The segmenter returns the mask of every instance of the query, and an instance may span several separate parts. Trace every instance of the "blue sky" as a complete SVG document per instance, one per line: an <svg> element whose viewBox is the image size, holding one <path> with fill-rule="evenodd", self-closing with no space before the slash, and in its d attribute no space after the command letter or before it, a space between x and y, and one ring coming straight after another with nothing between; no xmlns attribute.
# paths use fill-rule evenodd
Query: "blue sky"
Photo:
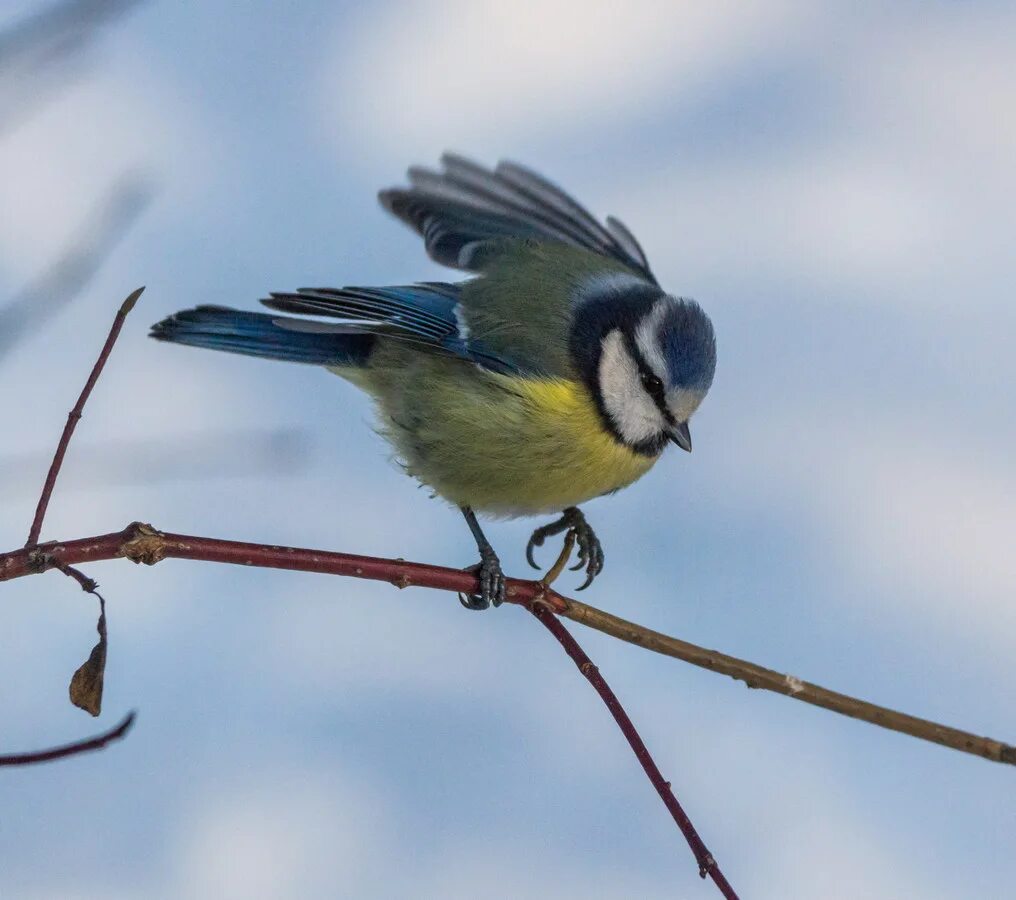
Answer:
<svg viewBox="0 0 1016 900"><path fill-rule="evenodd" d="M43 535L55 539L114 530L137 518L170 530L465 565L476 555L460 518L403 477L370 427L370 405L347 384L314 370L152 344L146 326L174 310L205 301L250 307L268 291L309 284L394 283L443 277L411 234L378 209L374 192L446 150L524 161L566 186L598 214L616 213L638 234L663 285L702 302L718 329L719 365L714 389L695 419L695 454L670 454L639 484L586 510L607 547L607 568L585 600L648 626L907 711L1014 742L1016 624L1013 305L1016 174L1014 15L1007 4L634 3L461 3L147 3L108 31L88 54L78 80L0 142L0 296L11 296L51 262L121 172L140 173L158 185L153 203L81 297L1 362L6 454L30 459L0 511L7 546L23 541L53 443L120 300L139 283L148 285L77 433ZM529 897L713 897L601 704L546 633L515 608L469 616L449 596L300 574L255 572L173 561L151 570L110 563L93 568L109 602L110 653L104 714L97 725L66 702L66 682L93 642L94 606L57 574L6 585L0 696L4 751L59 743L140 709L136 731L109 751L0 778L0 895L22 898ZM745 898L1004 897L1016 877L1012 771L761 693L595 634L577 634L622 699L708 844ZM97 483L90 459L105 442L140 441L172 452L198 434L219 435L215 458L237 459L239 475L167 478L166 453L144 452L129 483ZM298 431L303 452L251 475L249 429ZM523 574L527 520L489 527L510 573Z"/></svg>

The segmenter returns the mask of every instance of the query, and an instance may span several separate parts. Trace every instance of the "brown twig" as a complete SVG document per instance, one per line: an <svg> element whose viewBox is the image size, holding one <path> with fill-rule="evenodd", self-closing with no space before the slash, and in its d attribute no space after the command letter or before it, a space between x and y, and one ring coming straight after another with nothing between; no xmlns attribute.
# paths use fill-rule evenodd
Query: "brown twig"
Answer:
<svg viewBox="0 0 1016 900"><path fill-rule="evenodd" d="M41 555L27 548L0 554L0 581L32 574L54 567L48 561L77 564L124 557L138 563L154 564L169 557L340 575L387 582L401 588L413 586L474 594L479 589L475 574L467 571L411 562L316 550L256 544L160 532L146 524L133 523L120 532L43 545ZM506 600L526 606L539 596L555 613L644 648L744 681L750 686L768 690L854 718L996 762L1016 765L1016 747L1011 745L875 705L751 663L671 637L565 597L538 581L507 579Z"/></svg>
<svg viewBox="0 0 1016 900"><path fill-rule="evenodd" d="M78 421L81 417L84 406L111 352L125 320L144 290L144 286L133 291L122 303L115 317L108 336L74 407L70 413L59 442L44 485L26 543L26 547L36 547L46 511L70 440Z"/></svg>
<svg viewBox="0 0 1016 900"><path fill-rule="evenodd" d="M64 758L100 749L125 736L135 721L136 713L132 710L119 724L112 729L88 739L40 751L36 751L19 754L0 755L0 767L30 765Z"/></svg>
<svg viewBox="0 0 1016 900"><path fill-rule="evenodd" d="M576 542L577 535L573 529L568 529L565 535L561 550L557 559L540 581L549 588L557 579L562 573L570 558Z"/></svg>
<svg viewBox="0 0 1016 900"><path fill-rule="evenodd" d="M701 878L710 877L727 900L737 900L737 895L699 835L674 794L670 783L664 778L632 722L606 681L578 643L548 607L535 601L528 609L556 638L582 674L597 692L612 715L654 787L684 836L696 859Z"/></svg>

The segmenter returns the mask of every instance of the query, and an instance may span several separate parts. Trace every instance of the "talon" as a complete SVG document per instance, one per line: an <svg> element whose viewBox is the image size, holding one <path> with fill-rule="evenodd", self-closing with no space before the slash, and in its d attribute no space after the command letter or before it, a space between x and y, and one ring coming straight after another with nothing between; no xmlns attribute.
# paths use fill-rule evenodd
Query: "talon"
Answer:
<svg viewBox="0 0 1016 900"><path fill-rule="evenodd" d="M587 588L602 570L604 563L604 555L601 545L592 528L588 525L582 512L576 507L570 507L564 511L559 519L534 531L527 546L526 555L527 560L534 568L538 568L532 551L534 547L541 546L547 537L567 532L573 535L577 545L578 553L578 563L568 567L570 571L586 570L586 579L578 591Z"/></svg>
<svg viewBox="0 0 1016 900"><path fill-rule="evenodd" d="M542 541L537 542L533 536L527 544L526 553L526 557L527 561L532 568L536 569L540 568L534 557L534 551L536 546L542 545Z"/></svg>
<svg viewBox="0 0 1016 900"><path fill-rule="evenodd" d="M458 597L461 604L464 608L475 611L486 609L490 605L486 603L481 595L466 595L459 592Z"/></svg>
<svg viewBox="0 0 1016 900"><path fill-rule="evenodd" d="M498 607L504 602L506 588L505 577L501 569L498 557L492 551L481 553L481 562L467 568L466 571L478 574L480 585L480 593L471 595L458 594L460 602L466 609L477 611L486 609L491 606Z"/></svg>
<svg viewBox="0 0 1016 900"><path fill-rule="evenodd" d="M459 595L460 601L465 608L473 610L482 610L492 605L496 607L504 602L506 591L505 578L497 555L484 535L473 510L467 506L462 506L461 511L474 536L480 555L480 562L466 570L478 575L479 594L465 596Z"/></svg>

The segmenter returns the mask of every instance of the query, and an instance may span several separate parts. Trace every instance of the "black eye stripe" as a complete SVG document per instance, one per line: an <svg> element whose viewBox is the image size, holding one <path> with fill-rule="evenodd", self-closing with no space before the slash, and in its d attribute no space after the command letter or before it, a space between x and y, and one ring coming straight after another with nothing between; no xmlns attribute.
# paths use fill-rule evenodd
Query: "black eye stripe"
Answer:
<svg viewBox="0 0 1016 900"><path fill-rule="evenodd" d="M653 373L645 369L640 366L640 374L643 385L647 391L666 421L672 424L673 420L672 414L666 404L664 389L662 381Z"/></svg>
<svg viewBox="0 0 1016 900"><path fill-rule="evenodd" d="M674 418L666 404L664 385L661 379L651 370L631 332L625 332L626 345L639 370L640 379L645 389L668 424L674 424Z"/></svg>

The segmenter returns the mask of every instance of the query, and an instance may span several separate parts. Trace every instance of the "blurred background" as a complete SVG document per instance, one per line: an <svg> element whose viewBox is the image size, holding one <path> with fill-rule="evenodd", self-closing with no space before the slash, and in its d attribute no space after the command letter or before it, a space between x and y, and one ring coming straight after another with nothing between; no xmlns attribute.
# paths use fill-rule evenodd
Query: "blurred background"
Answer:
<svg viewBox="0 0 1016 900"><path fill-rule="evenodd" d="M607 568L585 600L645 625L894 707L1008 741L1016 740L1016 553L1014 302L1016 219L1016 15L1006 3L602 2L245 3L8 0L0 13L0 520L4 548L22 544L56 439L119 303L136 285L148 285L77 430L42 538L106 533L139 518L168 530L466 565L476 556L462 519L402 476L371 429L369 403L341 380L315 370L156 344L144 336L152 321L197 302L251 307L271 289L443 278L412 234L378 209L374 192L450 148L490 164L503 156L527 163L571 190L598 215L617 214L638 234L664 287L702 302L717 327L720 360L715 386L696 419L694 455L671 453L640 484L586 509L607 548ZM168 561L151 571L115 562L90 567L109 603L105 713L97 723L66 702L67 681L94 642L95 603L57 573L4 585L0 690L1 752L33 749L90 734L137 706L135 732L103 753L0 774L0 896L14 898L713 897L603 706L550 637L517 608L467 615L450 596L332 578ZM1009 897L1016 875L1013 771L810 708L577 629L578 636L620 696L723 869L745 898ZM522 550L533 520L489 527L509 573L526 574Z"/></svg>

